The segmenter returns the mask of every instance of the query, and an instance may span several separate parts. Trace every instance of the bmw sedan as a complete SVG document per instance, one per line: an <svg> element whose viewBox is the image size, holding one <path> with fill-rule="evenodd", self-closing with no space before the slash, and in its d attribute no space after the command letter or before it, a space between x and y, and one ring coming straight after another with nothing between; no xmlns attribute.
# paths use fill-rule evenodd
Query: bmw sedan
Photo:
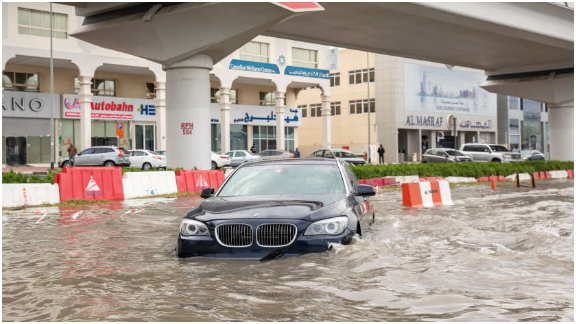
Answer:
<svg viewBox="0 0 576 324"><path fill-rule="evenodd" d="M215 194L213 188L205 188L200 196L206 199L182 218L177 241L177 255L182 257L208 255L213 256L257 258L267 260L286 256L327 251L333 243L350 244L354 235L362 235L374 221L374 210L367 197L375 195L374 187L366 185L360 185L345 161L333 159L288 159L256 162L242 165L229 175Z"/></svg>

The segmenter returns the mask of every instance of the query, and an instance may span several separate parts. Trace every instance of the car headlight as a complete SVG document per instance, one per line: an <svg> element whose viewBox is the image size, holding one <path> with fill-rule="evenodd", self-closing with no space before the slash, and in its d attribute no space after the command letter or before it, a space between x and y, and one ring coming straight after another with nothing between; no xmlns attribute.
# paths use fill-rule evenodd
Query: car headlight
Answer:
<svg viewBox="0 0 576 324"><path fill-rule="evenodd" d="M193 220L187 219L183 219L180 228L180 234L183 236L206 236L210 235L209 232L208 227L203 223Z"/></svg>
<svg viewBox="0 0 576 324"><path fill-rule="evenodd" d="M503 158L507 159L511 159L512 157L512 155L510 154L503 154Z"/></svg>
<svg viewBox="0 0 576 324"><path fill-rule="evenodd" d="M340 217L331 218L315 222L308 226L304 234L305 235L337 235L342 233L345 229L348 223L348 218L344 216Z"/></svg>

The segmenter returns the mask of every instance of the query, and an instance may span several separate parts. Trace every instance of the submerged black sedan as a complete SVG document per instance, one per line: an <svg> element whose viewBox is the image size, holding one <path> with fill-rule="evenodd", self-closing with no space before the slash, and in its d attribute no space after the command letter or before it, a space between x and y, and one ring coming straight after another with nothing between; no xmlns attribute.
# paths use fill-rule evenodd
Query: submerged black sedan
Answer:
<svg viewBox="0 0 576 324"><path fill-rule="evenodd" d="M328 250L332 243L349 244L355 234L361 235L374 221L374 210L367 197L375 194L374 188L366 185L360 185L345 161L330 159L291 159L255 162L242 165L229 175L216 194L212 188L203 189L202 197L207 199L186 214L182 220L178 235L177 254L181 257L207 255L214 256L260 258L264 260L277 258L286 255L295 255Z"/></svg>

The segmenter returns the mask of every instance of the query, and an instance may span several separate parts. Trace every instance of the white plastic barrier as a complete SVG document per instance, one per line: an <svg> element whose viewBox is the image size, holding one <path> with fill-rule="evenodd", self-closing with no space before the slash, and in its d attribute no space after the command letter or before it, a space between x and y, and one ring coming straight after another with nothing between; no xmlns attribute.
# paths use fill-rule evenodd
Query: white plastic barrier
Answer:
<svg viewBox="0 0 576 324"><path fill-rule="evenodd" d="M520 173L519 175L520 181L532 180L531 179L530 174L526 173ZM504 179L511 181L514 180L515 176L515 174L513 174L508 176Z"/></svg>
<svg viewBox="0 0 576 324"><path fill-rule="evenodd" d="M417 175L413 176L398 176L396 177L396 181L400 183L400 184L405 183L419 182L420 180L419 176Z"/></svg>
<svg viewBox="0 0 576 324"><path fill-rule="evenodd" d="M44 204L55 204L60 202L59 189L58 184L38 183L24 183L22 184L2 184L2 206L5 207L32 206Z"/></svg>
<svg viewBox="0 0 576 324"><path fill-rule="evenodd" d="M568 177L568 173L566 171L562 170L557 170L559 171L549 171L551 178L566 178Z"/></svg>
<svg viewBox="0 0 576 324"><path fill-rule="evenodd" d="M151 171L147 172L128 172L124 173L122 181L123 181L124 197L127 199L138 197L144 197L178 192L175 175L174 171Z"/></svg>
<svg viewBox="0 0 576 324"><path fill-rule="evenodd" d="M472 177L453 177L451 176L444 179L450 183L469 183L478 182L477 179L476 179Z"/></svg>

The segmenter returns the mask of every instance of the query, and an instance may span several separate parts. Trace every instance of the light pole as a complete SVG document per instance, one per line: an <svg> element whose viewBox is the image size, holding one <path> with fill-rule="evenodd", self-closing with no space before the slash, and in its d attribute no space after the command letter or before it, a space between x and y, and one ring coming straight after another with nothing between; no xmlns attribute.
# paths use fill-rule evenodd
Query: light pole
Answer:
<svg viewBox="0 0 576 324"><path fill-rule="evenodd" d="M54 168L55 157L54 150L55 145L54 142L55 141L54 134L54 127L53 104L53 89L54 85L53 74L53 20L52 3L50 3L50 97L49 102L50 124L50 169L53 170Z"/></svg>
<svg viewBox="0 0 576 324"><path fill-rule="evenodd" d="M371 152L370 148L371 140L371 136L370 132L371 132L370 112L371 108L370 91L370 77L369 52L367 52L367 81L368 79L367 85L367 89L368 99L367 97L368 105L368 163L371 164Z"/></svg>

